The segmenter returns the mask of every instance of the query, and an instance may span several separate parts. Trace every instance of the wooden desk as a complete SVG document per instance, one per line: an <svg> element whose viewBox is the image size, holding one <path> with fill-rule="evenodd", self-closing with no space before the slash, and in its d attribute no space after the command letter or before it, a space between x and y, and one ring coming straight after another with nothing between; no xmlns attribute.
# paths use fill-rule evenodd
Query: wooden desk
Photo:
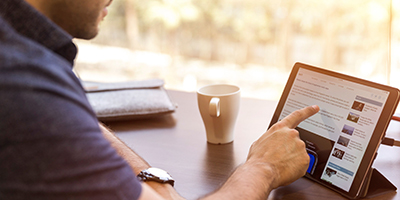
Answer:
<svg viewBox="0 0 400 200"><path fill-rule="evenodd" d="M157 119L109 123L110 127L116 131L117 135L135 151L149 162L153 166L168 170L176 180L176 190L184 197L188 199L195 199L211 192L218 188L228 177L235 168L246 160L249 147L267 128L276 106L276 102L252 99L242 99L239 115L237 122L234 142L226 145L213 145L207 143L204 126L198 110L196 94L176 91L169 91L172 100L178 104L177 112L169 116ZM301 178L290 185L276 189L271 194L269 199L346 199L340 195L316 183L305 178ZM400 148L381 146L378 156L374 164L376 168L398 187L400 187ZM388 136L400 139L400 122L392 122L389 128ZM373 199L400 199L400 194L393 192Z"/></svg>

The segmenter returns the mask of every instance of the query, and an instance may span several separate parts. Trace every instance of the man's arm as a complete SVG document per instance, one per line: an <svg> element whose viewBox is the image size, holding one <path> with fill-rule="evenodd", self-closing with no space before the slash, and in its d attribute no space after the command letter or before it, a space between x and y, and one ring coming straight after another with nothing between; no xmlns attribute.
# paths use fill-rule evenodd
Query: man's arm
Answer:
<svg viewBox="0 0 400 200"><path fill-rule="evenodd" d="M306 151L304 142L299 137L298 131L294 129L300 122L317 113L319 110L319 106L311 106L294 112L279 122L274 125L253 144L250 149L247 160L243 165L239 166L236 170L222 187L214 193L204 198L207 199L266 199L271 191L277 187L289 184L301 177L305 174L309 163L309 157Z"/></svg>
<svg viewBox="0 0 400 200"><path fill-rule="evenodd" d="M101 130L104 136L111 144L116 150L118 154L126 160L136 175L140 173L141 171L150 167L150 165L142 158L131 149L122 141L110 130L100 123ZM151 181L142 184L142 190L141 199L153 199L155 200L160 198L162 199L159 195L166 199L183 199L170 184L164 184Z"/></svg>
<svg viewBox="0 0 400 200"><path fill-rule="evenodd" d="M150 167L150 165L142 158L131 149L122 141L109 129L104 125L100 123L100 127L103 134L106 139L111 143L112 147L114 147L119 155L125 159L131 167L136 175L140 173L141 171Z"/></svg>
<svg viewBox="0 0 400 200"><path fill-rule="evenodd" d="M294 112L273 126L256 141L253 144L250 149L247 160L243 165L239 166L222 187L213 193L203 198L206 199L217 199L221 200L226 199L266 199L271 191L280 186L287 185L296 180L304 175L307 169L309 161L309 157L306 151L304 142L299 138L299 134L294 128L302 121L318 112L319 108L316 106L311 106ZM102 125L101 128L103 133L120 155L127 160L137 175L142 170L150 167L150 165L128 147L112 133ZM142 192L141 199L157 199L154 195L154 190L163 197L167 199L182 199L170 184L162 184L154 182L147 182L144 186ZM151 188L146 187L147 183Z"/></svg>

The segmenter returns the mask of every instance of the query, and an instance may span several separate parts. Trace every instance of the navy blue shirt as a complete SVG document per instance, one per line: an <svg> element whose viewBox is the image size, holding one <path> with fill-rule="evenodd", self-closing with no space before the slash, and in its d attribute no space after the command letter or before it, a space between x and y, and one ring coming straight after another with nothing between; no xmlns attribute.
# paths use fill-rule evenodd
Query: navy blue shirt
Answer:
<svg viewBox="0 0 400 200"><path fill-rule="evenodd" d="M0 199L137 199L141 191L141 186L130 167L116 152L102 135L95 115L87 100L83 89L72 70L73 63L77 50L72 41L72 37L48 19L42 15L23 0L0 0Z"/></svg>

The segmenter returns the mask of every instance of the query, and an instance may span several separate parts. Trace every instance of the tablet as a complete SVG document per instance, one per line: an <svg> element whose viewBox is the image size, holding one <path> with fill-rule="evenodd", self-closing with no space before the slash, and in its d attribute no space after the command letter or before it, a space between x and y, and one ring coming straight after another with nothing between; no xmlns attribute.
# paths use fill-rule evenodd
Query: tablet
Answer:
<svg viewBox="0 0 400 200"><path fill-rule="evenodd" d="M301 139L305 142L307 151L310 157L310 164L305 177L307 177L349 198L357 198L361 196L361 189L368 173L371 168L376 152L384 136L392 115L393 115L399 101L399 90L395 88L320 68L300 63L296 63L293 68L280 100L271 121L270 126L296 110L312 105L317 105L321 108L318 113L299 124L297 128Z"/></svg>

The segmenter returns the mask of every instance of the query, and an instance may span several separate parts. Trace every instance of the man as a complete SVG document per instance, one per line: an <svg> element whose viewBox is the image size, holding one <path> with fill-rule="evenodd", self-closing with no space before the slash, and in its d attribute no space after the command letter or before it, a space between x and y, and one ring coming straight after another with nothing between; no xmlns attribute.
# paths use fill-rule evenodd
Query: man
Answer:
<svg viewBox="0 0 400 200"><path fill-rule="evenodd" d="M90 106L80 83L72 71L73 64L77 50L72 41L72 37L90 39L97 35L99 23L107 15L107 8L113 0L0 0L0 7L0 141L0 199L182 199L170 184L151 181L139 182L136 176L150 166L97 121L96 117ZM305 144L298 138L298 133L294 128L302 121L319 111L318 106L311 106L295 112L279 122L253 143L246 162L239 166L223 186L204 199L265 199L272 189L288 184L304 175L308 165L309 158L305 149Z"/></svg>

